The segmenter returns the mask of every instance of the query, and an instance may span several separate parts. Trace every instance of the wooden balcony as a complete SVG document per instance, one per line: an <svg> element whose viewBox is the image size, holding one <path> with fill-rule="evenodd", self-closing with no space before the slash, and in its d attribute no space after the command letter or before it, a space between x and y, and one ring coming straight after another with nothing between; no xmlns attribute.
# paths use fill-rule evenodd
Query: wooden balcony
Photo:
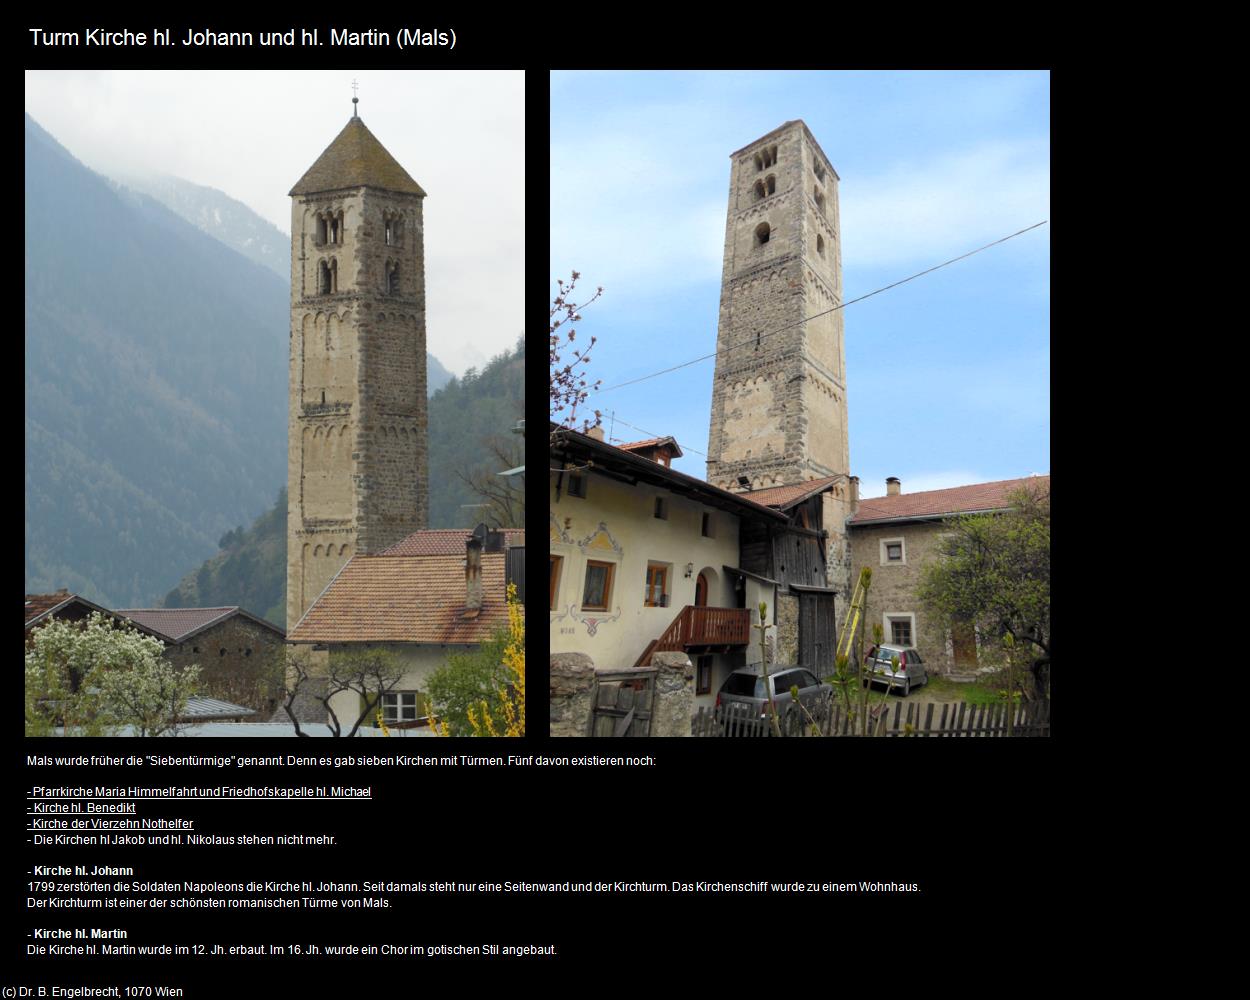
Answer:
<svg viewBox="0 0 1250 1000"><path fill-rule="evenodd" d="M725 652L734 647L747 645L750 641L751 625L751 612L747 609L724 608L700 606L686 606L656 641L650 642L638 661L637 666L648 665L652 653L659 651L710 652Z"/></svg>

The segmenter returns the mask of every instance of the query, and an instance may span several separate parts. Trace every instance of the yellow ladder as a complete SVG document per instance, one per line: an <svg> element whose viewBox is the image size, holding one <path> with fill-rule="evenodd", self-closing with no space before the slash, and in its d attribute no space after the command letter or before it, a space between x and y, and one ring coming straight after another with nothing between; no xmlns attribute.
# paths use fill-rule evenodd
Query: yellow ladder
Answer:
<svg viewBox="0 0 1250 1000"><path fill-rule="evenodd" d="M861 571L838 641L835 665L838 657L845 656L849 659L855 633L858 627L864 604L866 592L871 578L871 569L865 566Z"/></svg>

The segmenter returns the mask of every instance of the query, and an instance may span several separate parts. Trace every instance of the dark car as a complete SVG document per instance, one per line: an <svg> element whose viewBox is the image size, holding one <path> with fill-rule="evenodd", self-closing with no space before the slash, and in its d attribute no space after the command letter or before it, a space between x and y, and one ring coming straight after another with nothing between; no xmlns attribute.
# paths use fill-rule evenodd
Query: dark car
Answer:
<svg viewBox="0 0 1250 1000"><path fill-rule="evenodd" d="M928 684L927 669L919 652L911 647L896 645L880 645L870 651L865 660L865 683L886 684L906 697L913 686ZM896 670L893 662L896 657L899 661Z"/></svg>
<svg viewBox="0 0 1250 1000"><path fill-rule="evenodd" d="M806 722L808 717L794 705L793 689L798 688L799 703L818 721L822 721L826 715L833 690L830 684L822 682L809 670L799 667L775 665L769 668L768 682L771 688L779 717L788 721L792 715L798 724ZM716 707L718 713L728 705L745 703L753 706L753 715L766 719L768 712L768 693L760 664L734 670L726 679L717 694Z"/></svg>

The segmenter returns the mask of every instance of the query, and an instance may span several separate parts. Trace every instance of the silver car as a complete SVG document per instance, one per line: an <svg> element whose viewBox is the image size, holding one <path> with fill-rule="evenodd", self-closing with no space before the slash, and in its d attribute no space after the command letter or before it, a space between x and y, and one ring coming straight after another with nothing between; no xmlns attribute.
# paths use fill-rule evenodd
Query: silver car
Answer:
<svg viewBox="0 0 1250 1000"><path fill-rule="evenodd" d="M926 666L919 652L912 647L883 644L870 651L865 660L864 685L870 683L888 685L906 697L913 686L927 684L928 679ZM892 663L896 657L898 661L897 670Z"/></svg>
<svg viewBox="0 0 1250 1000"><path fill-rule="evenodd" d="M807 669L792 666L774 665L769 669L769 680L779 717L787 720L792 714L796 723L801 724L807 716L801 712L790 712L794 702L792 691L797 687L800 704L818 721L824 720L833 691L832 685L821 681ZM754 665L733 671L726 679L717 694L716 707L718 711L732 703L746 703L753 706L759 717L767 717L769 699L760 665Z"/></svg>

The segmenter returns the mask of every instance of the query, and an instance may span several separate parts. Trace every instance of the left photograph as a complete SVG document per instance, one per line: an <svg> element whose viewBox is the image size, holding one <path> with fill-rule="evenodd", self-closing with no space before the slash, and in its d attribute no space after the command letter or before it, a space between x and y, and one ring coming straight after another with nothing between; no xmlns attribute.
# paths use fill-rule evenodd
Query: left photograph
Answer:
<svg viewBox="0 0 1250 1000"><path fill-rule="evenodd" d="M524 576L524 72L330 72L34 72L25 74L25 735L30 736L519 736L525 733Z"/></svg>

